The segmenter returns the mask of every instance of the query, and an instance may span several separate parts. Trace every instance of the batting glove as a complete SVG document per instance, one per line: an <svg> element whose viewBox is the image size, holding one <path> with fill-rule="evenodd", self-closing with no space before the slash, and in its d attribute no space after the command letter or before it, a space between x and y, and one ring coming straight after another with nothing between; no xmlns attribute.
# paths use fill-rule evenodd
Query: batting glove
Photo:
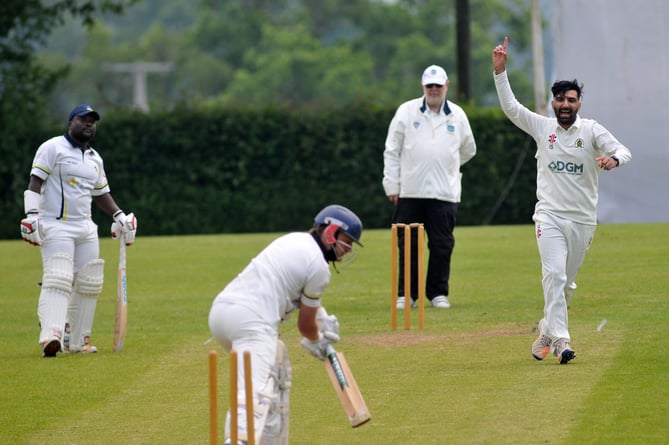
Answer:
<svg viewBox="0 0 669 445"><path fill-rule="evenodd" d="M317 312L316 317L320 332L324 332L328 331L339 335L340 329L337 317L333 315L328 314L324 307L320 306Z"/></svg>
<svg viewBox="0 0 669 445"><path fill-rule="evenodd" d="M40 194L31 190L24 190L24 212L26 216L20 223L21 235L25 241L33 245L37 246L41 245L42 240L40 235L39 218Z"/></svg>
<svg viewBox="0 0 669 445"><path fill-rule="evenodd" d="M339 342L340 339L338 335L333 332L327 331L323 332L319 332L319 336L317 340L313 341L307 338L302 338L301 343L302 347L306 349L309 353L320 360L325 360L327 353L327 345L334 343Z"/></svg>
<svg viewBox="0 0 669 445"><path fill-rule="evenodd" d="M37 246L41 245L41 241L42 241L39 228L39 217L36 213L34 214L29 214L20 222L21 234L22 238L27 242L33 245Z"/></svg>
<svg viewBox="0 0 669 445"><path fill-rule="evenodd" d="M125 243L128 247L133 244L135 237L138 223L134 213L126 215L120 210L113 215L114 221L111 226L111 235L113 239L118 239L122 233L123 234Z"/></svg>

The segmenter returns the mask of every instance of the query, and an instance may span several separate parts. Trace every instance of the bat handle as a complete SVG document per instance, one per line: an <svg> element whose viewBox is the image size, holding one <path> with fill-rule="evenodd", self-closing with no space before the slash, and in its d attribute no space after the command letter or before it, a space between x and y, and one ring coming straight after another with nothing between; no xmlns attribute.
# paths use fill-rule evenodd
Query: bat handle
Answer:
<svg viewBox="0 0 669 445"><path fill-rule="evenodd" d="M333 345L328 343L326 346L326 352L328 356L336 353L336 351L333 346Z"/></svg>
<svg viewBox="0 0 669 445"><path fill-rule="evenodd" d="M125 236L122 232L119 236L120 242L120 254L119 261L122 266L125 267L126 259L126 251Z"/></svg>

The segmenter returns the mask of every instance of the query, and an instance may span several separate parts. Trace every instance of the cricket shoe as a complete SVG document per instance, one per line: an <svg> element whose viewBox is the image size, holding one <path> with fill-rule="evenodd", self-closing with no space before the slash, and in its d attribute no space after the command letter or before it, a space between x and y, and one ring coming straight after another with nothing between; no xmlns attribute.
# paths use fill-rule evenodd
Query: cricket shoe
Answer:
<svg viewBox="0 0 669 445"><path fill-rule="evenodd" d="M533 342L531 351L533 357L537 360L543 360L548 354L551 348L552 341L549 336L544 333L543 328L544 319L541 319L538 324L538 329L539 335L537 339Z"/></svg>
<svg viewBox="0 0 669 445"><path fill-rule="evenodd" d="M57 353L62 351L60 339L57 337L53 337L47 341L42 343L44 357L56 357Z"/></svg>
<svg viewBox="0 0 669 445"><path fill-rule="evenodd" d="M65 350L64 349L64 353L80 353L85 354L96 353L98 350L96 346L87 344L77 348L69 348Z"/></svg>
<svg viewBox="0 0 669 445"><path fill-rule="evenodd" d="M576 354L574 350L570 346L569 340L562 338L554 341L554 351L560 364L566 364L570 361L575 358Z"/></svg>
<svg viewBox="0 0 669 445"><path fill-rule="evenodd" d="M242 440L238 440L237 443L239 445L247 445L247 442ZM229 445L231 444L231 440L230 439L226 439L224 443L224 445Z"/></svg>
<svg viewBox="0 0 669 445"><path fill-rule="evenodd" d="M396 309L401 310L405 309L405 297L401 296L397 298L396 307ZM416 300L411 299L411 308L416 308L417 304Z"/></svg>
<svg viewBox="0 0 669 445"><path fill-rule="evenodd" d="M447 309L451 307L450 303L447 298L447 297L443 295L441 295L434 297L431 301L431 303L434 308Z"/></svg>
<svg viewBox="0 0 669 445"><path fill-rule="evenodd" d="M80 346L76 347L70 347L64 350L67 353L79 353L86 354L95 353L98 351L96 346L89 344L90 338L89 336L84 336L84 344Z"/></svg>

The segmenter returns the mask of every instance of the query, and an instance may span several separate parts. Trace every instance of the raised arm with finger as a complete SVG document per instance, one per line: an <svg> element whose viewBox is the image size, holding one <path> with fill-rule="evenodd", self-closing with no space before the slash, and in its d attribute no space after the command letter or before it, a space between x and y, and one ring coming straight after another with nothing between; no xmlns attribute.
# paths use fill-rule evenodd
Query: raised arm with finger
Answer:
<svg viewBox="0 0 669 445"><path fill-rule="evenodd" d="M507 58L508 42L508 37L505 36L503 45L498 45L493 49L492 56L492 61L495 73L495 74L499 74L505 71L505 67Z"/></svg>

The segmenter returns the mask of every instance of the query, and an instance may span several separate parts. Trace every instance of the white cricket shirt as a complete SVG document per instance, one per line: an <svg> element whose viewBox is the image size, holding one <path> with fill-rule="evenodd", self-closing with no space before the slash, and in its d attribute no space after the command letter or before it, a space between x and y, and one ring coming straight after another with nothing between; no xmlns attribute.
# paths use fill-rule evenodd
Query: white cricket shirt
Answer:
<svg viewBox="0 0 669 445"><path fill-rule="evenodd" d="M458 203L461 199L461 176L460 167L472 158L476 153L476 146L469 122L462 108L447 100L439 113L432 112L425 102L425 98L421 97L406 102L399 106L390 124L385 144L383 185L386 195L398 195L403 198L429 198Z"/></svg>
<svg viewBox="0 0 669 445"><path fill-rule="evenodd" d="M330 281L330 269L318 244L311 234L304 232L296 232L284 235L276 239L257 255L239 275L233 279L215 299L214 304L220 301L232 302L249 308L269 323L277 323L286 318L288 314L298 307L301 297L305 295L317 303Z"/></svg>
<svg viewBox="0 0 669 445"><path fill-rule="evenodd" d="M531 111L517 101L512 91L505 71L497 75L493 75L501 107L505 114L516 126L533 137L537 145L536 157L537 163L537 185L535 213L545 212L583 224L596 225L596 210L598 198L598 183L600 168L595 158L601 156L616 156L621 166L631 160L631 152L600 124L594 120L577 118L573 125L567 130L561 127L555 117L546 117Z"/></svg>
<svg viewBox="0 0 669 445"><path fill-rule="evenodd" d="M82 220L91 218L91 211L92 197L101 195L110 192L103 166L103 161L99 154L91 148L82 151L79 147L74 147L65 136L58 136L50 139L41 144L37 151L32 164L31 175L35 175L44 181L41 192L40 201L40 218L55 218L63 220Z"/></svg>

